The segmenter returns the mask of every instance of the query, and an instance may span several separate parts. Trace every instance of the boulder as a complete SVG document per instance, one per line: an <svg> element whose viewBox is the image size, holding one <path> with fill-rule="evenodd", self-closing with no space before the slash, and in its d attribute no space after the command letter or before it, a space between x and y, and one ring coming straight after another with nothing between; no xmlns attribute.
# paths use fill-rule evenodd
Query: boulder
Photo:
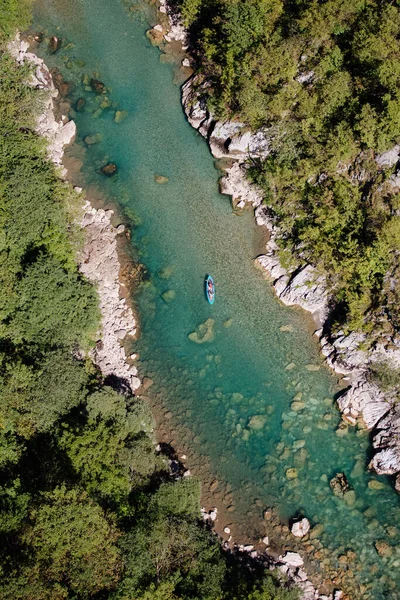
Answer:
<svg viewBox="0 0 400 600"><path fill-rule="evenodd" d="M116 164L111 162L109 163L108 163L102 167L101 168L101 172L108 177L110 177L114 176L117 172L118 169Z"/></svg>
<svg viewBox="0 0 400 600"><path fill-rule="evenodd" d="M350 490L350 486L344 473L341 472L336 474L330 481L330 486L332 490L333 494L339 497L343 497L346 492Z"/></svg>
<svg viewBox="0 0 400 600"><path fill-rule="evenodd" d="M369 467L375 470L378 474L393 475L400 472L400 406L395 405L386 416L377 425L378 431L373 440L373 446L377 451L370 463Z"/></svg>
<svg viewBox="0 0 400 600"><path fill-rule="evenodd" d="M302 538L303 537L308 534L308 533L310 529L310 523L307 518L304 518L299 521L293 523L291 530L292 534L296 537Z"/></svg>
<svg viewBox="0 0 400 600"><path fill-rule="evenodd" d="M90 81L90 85L93 90L94 91L98 94L102 94L105 93L106 89L104 83L95 78L91 78Z"/></svg>
<svg viewBox="0 0 400 600"><path fill-rule="evenodd" d="M75 106L75 110L78 112L83 112L84 109L86 104L86 100L83 98L79 98L76 103Z"/></svg>
<svg viewBox="0 0 400 600"><path fill-rule="evenodd" d="M379 155L375 159L376 163L381 167L392 167L399 161L400 149L400 145L395 145L393 148Z"/></svg>
<svg viewBox="0 0 400 600"><path fill-rule="evenodd" d="M247 170L245 166L236 162L230 167L225 169L225 175L221 178L219 183L220 187L220 193L232 196L232 204L237 207L241 208L248 204L256 207L261 204L263 197L263 193L261 189L251 184L247 177Z"/></svg>
<svg viewBox="0 0 400 600"><path fill-rule="evenodd" d="M283 563L289 566L289 567L293 567L295 568L300 567L304 565L304 561L303 560L299 554L295 552L286 552L286 554L282 556L280 556L278 560Z"/></svg>
<svg viewBox="0 0 400 600"><path fill-rule="evenodd" d="M49 52L53 54L56 52L61 48L62 42L61 38L60 38L56 36L52 36L49 41L49 45L48 46Z"/></svg>
<svg viewBox="0 0 400 600"><path fill-rule="evenodd" d="M382 557L388 557L392 555L393 553L393 547L384 540L379 540L374 543L374 544L378 554Z"/></svg>
<svg viewBox="0 0 400 600"><path fill-rule="evenodd" d="M151 28L153 29L149 29L146 33L146 36L150 42L153 46L158 46L162 43L164 36L162 29L161 30L161 31L155 28Z"/></svg>
<svg viewBox="0 0 400 600"><path fill-rule="evenodd" d="M74 121L70 121L63 125L59 131L56 135L56 142L64 146L71 144L75 140L76 134L76 126Z"/></svg>

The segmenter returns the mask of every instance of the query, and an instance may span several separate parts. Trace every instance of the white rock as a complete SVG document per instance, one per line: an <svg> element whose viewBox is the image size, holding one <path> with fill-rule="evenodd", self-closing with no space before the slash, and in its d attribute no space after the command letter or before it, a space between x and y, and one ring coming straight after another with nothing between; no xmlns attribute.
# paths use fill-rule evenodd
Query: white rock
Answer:
<svg viewBox="0 0 400 600"><path fill-rule="evenodd" d="M303 560L299 554L295 552L286 552L284 556L280 556L278 560L283 563L291 567L300 567L304 565L304 561Z"/></svg>
<svg viewBox="0 0 400 600"><path fill-rule="evenodd" d="M309 532L310 528L310 523L307 518L303 518L303 519L299 521L294 523L292 526L291 531L294 536L301 538L305 536Z"/></svg>
<svg viewBox="0 0 400 600"><path fill-rule="evenodd" d="M393 148L377 156L375 160L380 167L392 167L397 163L399 159L400 149L400 145L395 145Z"/></svg>
<svg viewBox="0 0 400 600"><path fill-rule="evenodd" d="M267 546L269 546L269 538L270 537L266 536L260 540Z"/></svg>
<svg viewBox="0 0 400 600"><path fill-rule="evenodd" d="M225 532L223 533L230 534L231 532L231 531L229 527L224 527L223 531Z"/></svg>

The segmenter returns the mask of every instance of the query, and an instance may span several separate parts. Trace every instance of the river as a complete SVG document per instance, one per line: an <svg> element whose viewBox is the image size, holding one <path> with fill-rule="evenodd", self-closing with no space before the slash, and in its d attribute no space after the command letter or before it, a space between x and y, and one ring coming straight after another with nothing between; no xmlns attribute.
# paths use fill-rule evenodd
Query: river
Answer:
<svg viewBox="0 0 400 600"><path fill-rule="evenodd" d="M58 66L65 79L72 82L72 105L80 98L87 100L83 112L71 113L77 124L79 139L71 154L83 158L82 172L76 182L92 189L100 186L107 197L117 202L132 222L132 244L148 275L135 294L142 334L131 350L139 354L138 371L154 382L145 393L167 423L178 448L187 449L189 467L203 478L204 490L210 486L222 507L220 517L242 539L270 535L273 551L287 546L308 556L307 565L318 581L337 578L337 587L344 586L354 599L400 598L400 557L399 498L386 478L367 473L369 438L363 429L342 427L333 397L341 390L337 378L326 368L319 353L310 318L302 311L281 306L262 273L254 267L254 257L261 252L265 233L256 226L250 210L238 215L232 211L229 197L218 194L218 172L205 141L187 123L180 102L179 74L171 56L161 54L145 37L145 31L154 20L154 10L144 3L115 0L39 0L35 7L34 30L62 37L63 47L54 55L47 54L45 41L37 51L50 66ZM286 529L289 518L304 514L316 528L314 538L299 543ZM345 501L332 494L328 481L338 472L345 472L354 491ZM204 276L209 273L216 279L216 304L209 306L204 297ZM208 319L210 339L200 344L187 337ZM119 174L107 180L98 169L109 161L116 162ZM95 95L89 84L91 76L100 80L109 88L106 95ZM263 508L273 506L276 512L270 524L262 522ZM387 556L378 555L374 543L384 540ZM114 121L115 110L127 111L122 123ZM84 144L85 136L97 136L95 144ZM168 182L159 185L154 176L168 177Z"/></svg>

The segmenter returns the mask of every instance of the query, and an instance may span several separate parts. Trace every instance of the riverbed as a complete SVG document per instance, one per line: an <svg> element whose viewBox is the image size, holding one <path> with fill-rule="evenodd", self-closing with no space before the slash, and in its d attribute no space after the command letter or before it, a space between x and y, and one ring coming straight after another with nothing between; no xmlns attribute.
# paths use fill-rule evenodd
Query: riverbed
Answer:
<svg viewBox="0 0 400 600"><path fill-rule="evenodd" d="M78 127L79 140L69 156L79 156L84 163L75 183L101 189L107 199L118 203L132 223L132 245L148 273L134 296L142 333L131 351L137 353L139 374L153 381L145 393L168 424L180 448L190 448L194 471L207 472L207 481L225 508L224 517L242 539L270 536L273 550L291 546L310 558L309 565L318 580L331 578L338 572L337 586L351 590L353 598L400 598L400 513L399 498L386 478L367 473L369 437L362 429L343 427L333 398L344 387L322 362L311 320L304 312L282 306L253 259L261 252L265 233L256 226L251 211L235 214L228 196L219 195L217 169L204 139L187 124L180 102L179 73L171 57L162 53L145 38L145 31L155 20L154 10L144 3L103 0L39 0L36 5L34 29L62 37L62 48L49 56L45 40L37 50L50 66L56 66L70 85L68 91L76 110L70 112ZM319 535L298 543L284 527L291 517L306 516ZM337 472L345 472L354 493L345 500L334 496L328 483ZM204 277L211 273L216 283L216 302L210 307L204 296ZM263 509L273 506L282 524L263 524ZM119 172L108 180L99 169L110 161L116 164ZM94 77L107 87L106 93L97 95L89 81ZM385 557L378 554L374 543L384 541L388 548Z"/></svg>

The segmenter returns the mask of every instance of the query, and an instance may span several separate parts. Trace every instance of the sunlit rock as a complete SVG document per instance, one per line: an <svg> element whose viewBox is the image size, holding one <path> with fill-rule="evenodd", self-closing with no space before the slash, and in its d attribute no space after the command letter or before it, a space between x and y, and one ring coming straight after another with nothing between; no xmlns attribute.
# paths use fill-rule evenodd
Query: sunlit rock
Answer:
<svg viewBox="0 0 400 600"><path fill-rule="evenodd" d="M303 537L309 532L310 528L310 523L307 518L304 518L299 521L293 523L291 530L292 534L296 537L302 538Z"/></svg>

